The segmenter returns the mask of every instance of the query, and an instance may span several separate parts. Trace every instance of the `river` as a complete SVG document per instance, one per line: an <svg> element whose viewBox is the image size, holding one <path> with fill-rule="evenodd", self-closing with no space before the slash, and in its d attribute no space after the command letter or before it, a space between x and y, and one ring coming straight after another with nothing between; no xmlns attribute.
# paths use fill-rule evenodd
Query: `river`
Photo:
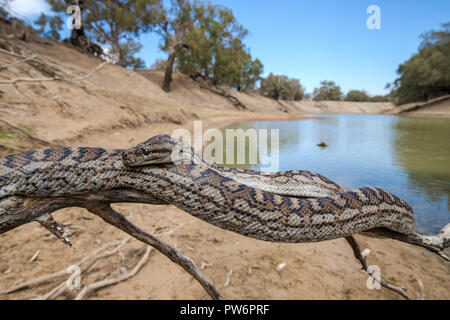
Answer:
<svg viewBox="0 0 450 320"><path fill-rule="evenodd" d="M259 121L235 123L222 130L231 129L279 129L279 171L290 170L307 170L317 172L333 180L348 190L368 186L380 187L406 200L414 210L416 219L416 227L419 232L426 234L436 233L450 221L450 118L424 118L390 115L338 114L336 115L321 115L309 120L287 121ZM254 164L234 165L243 168L260 170L263 166L259 160ZM325 142L328 147L318 147L320 142ZM270 143L267 150L271 152Z"/></svg>

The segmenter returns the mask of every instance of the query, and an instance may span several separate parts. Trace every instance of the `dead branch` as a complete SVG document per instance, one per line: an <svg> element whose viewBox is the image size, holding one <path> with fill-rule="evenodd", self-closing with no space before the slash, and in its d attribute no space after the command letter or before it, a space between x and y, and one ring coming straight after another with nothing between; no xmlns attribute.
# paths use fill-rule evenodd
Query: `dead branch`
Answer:
<svg viewBox="0 0 450 320"><path fill-rule="evenodd" d="M80 268L80 276L86 273L95 266L100 259L103 259L113 255L119 251L132 237L128 237L120 241L113 242L100 248L96 250L92 253L85 257L76 265ZM33 300L45 300L54 299L61 295L65 291L67 287L67 280L65 280L57 286L48 292L42 295L33 298ZM106 249L116 244L116 247L111 250L106 250ZM67 275L67 269L64 269L64 270Z"/></svg>
<svg viewBox="0 0 450 320"><path fill-rule="evenodd" d="M377 277L369 271L367 263L366 258L361 252L359 245L356 240L353 236L344 237L352 249L355 257L361 264L363 270L367 272L370 276L382 286L401 295L404 299L411 300L407 293L405 292L403 288L394 285L382 279Z"/></svg>
<svg viewBox="0 0 450 320"><path fill-rule="evenodd" d="M79 261L74 264L79 267L82 273L90 267L92 263L99 260L110 256L114 254L128 242L131 238L131 236L121 241L115 241L95 250L91 253L83 258ZM9 294L20 290L38 285L45 283L51 280L62 276L67 274L67 268L65 268L56 272L39 277L26 281L17 284L0 292L0 296L1 295ZM113 246L116 246L113 250L108 251L107 249Z"/></svg>
<svg viewBox="0 0 450 320"><path fill-rule="evenodd" d="M437 254L446 261L450 261L449 257L442 251L450 246L450 222L437 234L428 236L419 234L420 233L415 232L407 235L398 233L388 229L384 228L375 228L360 234L370 237L383 238L387 238L394 239L398 241L403 242L424 248L432 252Z"/></svg>
<svg viewBox="0 0 450 320"><path fill-rule="evenodd" d="M211 283L192 260L156 237L150 233L143 230L128 220L119 212L112 209L110 205L113 203L137 203L160 204L168 204L149 194L141 193L128 189L117 189L115 190L101 191L88 194L49 198L37 198L13 196L8 198L3 199L0 203L0 234L18 227L29 222L42 220L42 216L50 214L55 211L63 208L72 207L80 207L85 208L90 212L99 216L106 222L118 228L139 240L153 247L166 256L173 262L179 265L196 279L213 299L221 299L221 296ZM52 224L52 229L44 224L45 227L56 236L64 233L61 226Z"/></svg>
<svg viewBox="0 0 450 320"><path fill-rule="evenodd" d="M95 250L72 265L80 268L80 276L90 270L101 259L106 258L118 252L131 238L131 236L121 241L115 241ZM75 299L77 300L81 299L86 295L91 292L107 286L109 286L128 279L135 276L147 259L144 254L141 260L131 272L126 272L119 277L114 279L108 279L95 282L87 285L83 288L84 292L80 292ZM0 295L9 294L24 289L46 283L51 280L68 274L66 268L59 271L13 285L13 286L1 292ZM32 299L35 300L42 300L55 299L65 291L67 279L44 294L38 296ZM187 225L183 223L168 231L158 234L159 237L163 238L168 236L180 228ZM116 247L112 250L106 250L112 246ZM147 246L148 251L150 247Z"/></svg>
<svg viewBox="0 0 450 320"><path fill-rule="evenodd" d="M196 82L199 83L200 87L201 88L209 91L213 93L221 96L230 101L237 109L242 110L248 110L248 109L239 99L232 95L228 93L224 90L212 84L211 81L202 75L198 74L191 76L191 79ZM199 76L202 80L200 81L198 80Z"/></svg>
<svg viewBox="0 0 450 320"><path fill-rule="evenodd" d="M27 61L35 59L37 56L37 54L35 54L30 57L22 57L22 59L17 61L12 62L5 65L0 66L0 71L1 71L15 65L26 62Z"/></svg>
<svg viewBox="0 0 450 320"><path fill-rule="evenodd" d="M76 297L75 300L81 300L86 295L91 292L107 286L109 286L126 280L136 275L137 273L147 261L152 248L148 245L144 254L140 260L135 266L131 272L126 272L120 276L116 278L112 279L107 279L89 284L84 287L83 288Z"/></svg>
<svg viewBox="0 0 450 320"><path fill-rule="evenodd" d="M14 84L18 82L35 82L58 81L65 81L74 83L74 82L87 79L102 68L104 65L116 62L113 60L109 61L104 61L87 74L70 79L62 76L49 77L43 78L29 78L21 77L13 79L1 80L0 79L0 84ZM31 60L33 59L29 59L27 60Z"/></svg>
<svg viewBox="0 0 450 320"><path fill-rule="evenodd" d="M41 82L50 81L61 80L65 80L65 79L61 77L45 78L27 78L22 77L18 78L5 80L0 80L0 84L14 84L18 82Z"/></svg>
<svg viewBox="0 0 450 320"><path fill-rule="evenodd" d="M100 70L104 65L112 63L115 63L115 60L108 60L110 61L105 61L99 64L98 66L88 73L86 75L78 77L72 80L76 81L80 80L84 80L90 77L96 72Z"/></svg>
<svg viewBox="0 0 450 320"><path fill-rule="evenodd" d="M115 189L84 194L61 197L37 198L21 196L11 196L0 200L0 234L8 231L30 222L38 221L57 237L64 240L64 229L48 217L53 212L63 208L72 207L78 207L85 208L90 212L100 217L106 222L116 227L137 239L153 247L166 256L173 262L179 265L202 285L206 292L214 299L221 299L220 294L191 259L183 255L177 250L172 248L152 234L141 229L128 220L119 212L112 209L110 204L117 203L143 203L160 205L169 204L150 194L143 193L130 189ZM408 243L423 247L432 252L439 253L448 246L450 242L448 238L450 227L450 223L437 236L400 235L380 230L375 230L374 234L378 234ZM361 263L364 270L368 272L366 260L361 254L359 247L353 237L346 238L352 248L355 256ZM379 279L381 285L400 294L405 298L409 298L401 288L394 286L383 280ZM56 294L60 291L55 291L51 294ZM43 220L49 222L42 224ZM48 220L42 218L46 216ZM439 255L444 258L444 254Z"/></svg>

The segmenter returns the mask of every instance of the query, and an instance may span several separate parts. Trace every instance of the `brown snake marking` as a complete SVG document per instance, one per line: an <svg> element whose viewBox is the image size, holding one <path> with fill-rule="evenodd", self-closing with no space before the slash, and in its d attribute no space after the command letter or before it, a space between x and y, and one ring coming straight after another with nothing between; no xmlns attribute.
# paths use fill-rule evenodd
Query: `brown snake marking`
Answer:
<svg viewBox="0 0 450 320"><path fill-rule="evenodd" d="M406 234L414 232L414 216L411 207L403 200L381 189L370 187L345 192L334 182L320 175L304 171L293 171L270 174L221 167L202 161L190 146L168 136L159 135L129 150L106 150L99 148L57 148L21 153L0 158L0 202L13 195L48 197L63 196L119 188L129 188L150 194L166 203L172 204L196 217L221 228L262 240L278 242L309 242L333 239L380 227ZM179 156L174 158L174 150ZM279 194L288 194L294 196L284 196ZM310 196L316 198L298 198ZM327 196L317 196L322 193Z"/></svg>

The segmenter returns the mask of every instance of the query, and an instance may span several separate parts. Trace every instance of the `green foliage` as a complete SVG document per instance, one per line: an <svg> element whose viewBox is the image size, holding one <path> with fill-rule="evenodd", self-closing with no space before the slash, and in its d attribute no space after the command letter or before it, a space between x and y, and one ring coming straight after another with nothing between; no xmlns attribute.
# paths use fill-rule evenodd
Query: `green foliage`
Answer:
<svg viewBox="0 0 450 320"><path fill-rule="evenodd" d="M379 95L371 96L364 90L350 90L347 94L344 99L345 101L364 102L389 102L390 100L390 95Z"/></svg>
<svg viewBox="0 0 450 320"><path fill-rule="evenodd" d="M83 27L88 36L97 42L110 48L109 54L114 57L118 57L118 64L126 67L128 62L132 63L131 68L137 62L126 55L135 50L137 48L126 48L127 45L134 45L130 41L144 32L151 30L155 23L162 19L162 15L161 0L123 0L109 1L85 0L79 3L82 10L82 21ZM47 0L51 7L55 15L60 17L65 21L68 16L66 12L67 8L73 3L73 0ZM55 22L52 26L50 18L43 19L42 17L37 20L42 24L45 20L50 21L50 31L46 35L55 38L59 38L55 35L62 32L61 25Z"/></svg>
<svg viewBox="0 0 450 320"><path fill-rule="evenodd" d="M262 79L260 78L264 68L262 62L258 59L252 60L250 54L248 54L246 59L243 63L240 76L236 80L237 85L239 90L243 89L245 91L251 91L255 90L257 82Z"/></svg>
<svg viewBox="0 0 450 320"><path fill-rule="evenodd" d="M433 30L426 32L421 35L422 41L419 47L420 51L427 48L442 45L446 43L450 42L450 22L447 23L443 24L442 25L442 30L438 30L438 31Z"/></svg>
<svg viewBox="0 0 450 320"><path fill-rule="evenodd" d="M257 59L253 60L249 52L246 48L242 41L247 32L236 20L231 10L221 6L208 4L206 5L195 2L192 7L193 11L192 18L193 24L189 30L184 36L184 43L187 49L180 52L178 59L178 65L181 72L188 75L200 75L211 80L214 85L227 85L232 86L238 89L253 89L260 78L263 68L261 61Z"/></svg>
<svg viewBox="0 0 450 320"><path fill-rule="evenodd" d="M48 16L43 13L41 13L40 17L35 21L35 25L41 27L37 30L42 37L48 38L53 40L58 41L61 39L59 30L61 30L63 22L62 18L58 15L50 16Z"/></svg>
<svg viewBox="0 0 450 320"><path fill-rule="evenodd" d="M132 69L137 70L141 70L146 68L145 62L140 58L136 58L134 55L141 50L142 46L142 44L138 43L133 40L129 40L129 41L125 43L121 43L120 46L121 53L123 54L125 66Z"/></svg>
<svg viewBox="0 0 450 320"><path fill-rule="evenodd" d="M450 93L450 23L445 23L441 31L431 31L426 33L422 36L423 40L419 52L399 67L397 71L400 76L394 83L393 95L395 104L402 104L410 102L424 101L438 97Z"/></svg>
<svg viewBox="0 0 450 320"><path fill-rule="evenodd" d="M320 88L315 88L313 92L313 100L318 101L326 100L333 101L337 101L341 100L342 96L342 93L340 87L336 85L334 81L321 81L320 85L321 84Z"/></svg>
<svg viewBox="0 0 450 320"><path fill-rule="evenodd" d="M155 70L159 70L161 71L166 69L167 61L162 59L156 59L152 65L151 64L150 69Z"/></svg>
<svg viewBox="0 0 450 320"><path fill-rule="evenodd" d="M300 83L298 79L289 78L284 75L275 75L271 73L266 77L261 80L260 91L262 95L272 98L276 100L291 100L298 101L304 98L304 89Z"/></svg>
<svg viewBox="0 0 450 320"><path fill-rule="evenodd" d="M389 102L391 99L389 94L387 95L376 95L372 97L369 98L369 101L372 102Z"/></svg>
<svg viewBox="0 0 450 320"><path fill-rule="evenodd" d="M370 98L367 92L363 90L350 90L345 97L345 101L365 102L369 101L370 99Z"/></svg>

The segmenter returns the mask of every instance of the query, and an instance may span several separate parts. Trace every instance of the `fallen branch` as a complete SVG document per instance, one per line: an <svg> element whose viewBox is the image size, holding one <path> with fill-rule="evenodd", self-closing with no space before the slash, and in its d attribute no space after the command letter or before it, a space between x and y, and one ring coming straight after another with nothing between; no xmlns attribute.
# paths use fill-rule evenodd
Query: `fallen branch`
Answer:
<svg viewBox="0 0 450 320"><path fill-rule="evenodd" d="M38 221L53 234L60 239L68 243L64 236L64 229L53 220L48 217L53 212L63 208L72 207L78 207L85 208L90 212L100 217L106 222L116 227L137 239L153 247L166 256L173 262L179 265L202 285L206 292L214 299L221 299L220 294L192 260L188 257L183 255L177 250L172 248L152 234L141 229L126 218L119 212L112 209L110 204L117 203L143 203L160 205L168 204L155 196L130 189L112 189L84 194L59 197L37 198L21 196L11 196L0 200L0 234L8 231L30 222ZM449 245L448 235L450 228L450 223L437 236L403 235L394 234L380 230L375 230L374 234L380 233L387 237L423 247L432 252L438 253ZM355 256L361 263L365 271L368 272L367 264L364 256L362 256L358 245L352 236L346 238L352 248ZM380 278L380 284L397 292L406 298L409 298L402 289L392 285ZM444 254L439 255L444 258Z"/></svg>
<svg viewBox="0 0 450 320"><path fill-rule="evenodd" d="M445 260L450 262L450 258L445 254L442 251L450 246L450 224L449 222L438 234L429 236L419 234L415 232L407 235L398 233L388 229L384 228L377 228L361 233L363 235L371 237L382 238L388 238L393 239L410 244L424 248L431 252L435 253Z"/></svg>
<svg viewBox="0 0 450 320"><path fill-rule="evenodd" d="M407 293L405 292L403 288L394 285L382 279L377 277L369 271L367 263L366 258L361 252L359 245L356 240L353 236L344 237L352 249L355 257L361 264L363 270L367 272L370 276L382 286L388 289L397 293L406 299L411 300Z"/></svg>
<svg viewBox="0 0 450 320"><path fill-rule="evenodd" d="M26 62L27 61L35 59L37 56L37 54L35 54L30 57L22 57L22 59L17 61L12 62L5 65L0 66L0 71L1 71L15 65Z"/></svg>
<svg viewBox="0 0 450 320"><path fill-rule="evenodd" d="M248 110L248 108L238 99L234 96L228 93L224 90L214 85L205 77L202 75L199 74L191 76L191 79L199 84L200 88L207 90L213 93L221 96L230 101L237 109L242 110ZM199 77L203 80L201 81L197 80L198 76Z"/></svg>
<svg viewBox="0 0 450 320"><path fill-rule="evenodd" d="M75 300L81 300L86 295L91 292L107 286L109 286L126 280L136 275L137 273L147 261L152 248L148 245L144 254L140 260L136 265L131 272L127 272L116 278L112 279L107 279L89 284L84 287L83 288L76 297Z"/></svg>
<svg viewBox="0 0 450 320"><path fill-rule="evenodd" d="M131 238L131 236L121 241L115 241L95 250L71 266L77 266L80 270L80 276L84 274L96 264L101 259L106 258L118 252ZM83 288L84 292L80 292L75 299L77 300L81 299L86 295L91 292L99 289L108 286L124 281L136 275L147 259L149 257L144 255L141 260L135 267L132 272L128 272L117 278L104 280L88 284ZM67 268L66 268L59 271L13 285L13 286L1 292L0 295L9 294L24 289L47 283L49 281L62 276L67 275ZM66 279L48 292L47 292L32 299L35 300L42 300L55 299L65 291L67 287L66 283ZM162 238L168 236L180 228L187 225L183 223L170 230L157 235ZM106 250L112 246L116 247L112 250ZM148 253L150 253L150 247L147 247Z"/></svg>
<svg viewBox="0 0 450 320"><path fill-rule="evenodd" d="M84 80L90 77L96 72L100 70L104 65L111 63L115 63L115 60L111 60L109 61L105 61L101 63L95 68L90 72L83 76L77 77L73 79L74 81L83 80Z"/></svg>
<svg viewBox="0 0 450 320"><path fill-rule="evenodd" d="M97 249L74 264L80 268L82 272L88 268L91 264L91 263L114 254L129 241L132 237L129 237L121 241L116 241L108 244ZM0 292L0 296L1 295L9 294L26 288L31 287L45 283L51 280L62 276L67 274L67 268L62 269L62 270L36 278L23 282L17 284ZM115 250L109 251L105 250L112 246L116 246ZM82 266L88 262L90 263L84 266Z"/></svg>
<svg viewBox="0 0 450 320"><path fill-rule="evenodd" d="M105 64L114 63L115 61L111 60L113 61L104 61L91 71L85 75L76 77L72 79L60 76L53 77L39 78L29 78L21 77L13 79L1 80L0 79L0 84L14 84L18 82L36 82L57 81L62 81L73 82L81 80L84 80L90 77L96 72L100 70Z"/></svg>
<svg viewBox="0 0 450 320"><path fill-rule="evenodd" d="M139 240L153 247L166 256L173 262L179 265L196 279L213 299L221 299L221 296L211 283L192 260L156 237L150 233L143 230L128 220L119 212L112 209L110 205L113 203L137 203L160 204L168 204L149 194L141 193L128 189L114 189L116 190L101 191L88 194L50 198L36 198L16 196L5 198L0 201L0 234L18 227L19 226L34 221L41 222L43 216L48 215L57 210L69 207L80 207L85 208L90 212L99 216L106 222L118 228ZM58 225L55 226L55 223L41 224L57 237L64 240L63 236L64 232L62 227Z"/></svg>
<svg viewBox="0 0 450 320"><path fill-rule="evenodd" d="M96 250L92 253L81 260L79 264L75 264L80 268L80 276L84 274L94 267L100 259L106 258L113 255L119 251L132 237L129 237L122 240L111 243ZM33 298L33 300L44 300L55 299L65 291L67 287L67 278L57 286L48 292L42 295ZM114 249L109 251L106 249L113 245L117 245ZM67 275L67 268L63 270L65 270ZM87 264L83 266L86 262Z"/></svg>

